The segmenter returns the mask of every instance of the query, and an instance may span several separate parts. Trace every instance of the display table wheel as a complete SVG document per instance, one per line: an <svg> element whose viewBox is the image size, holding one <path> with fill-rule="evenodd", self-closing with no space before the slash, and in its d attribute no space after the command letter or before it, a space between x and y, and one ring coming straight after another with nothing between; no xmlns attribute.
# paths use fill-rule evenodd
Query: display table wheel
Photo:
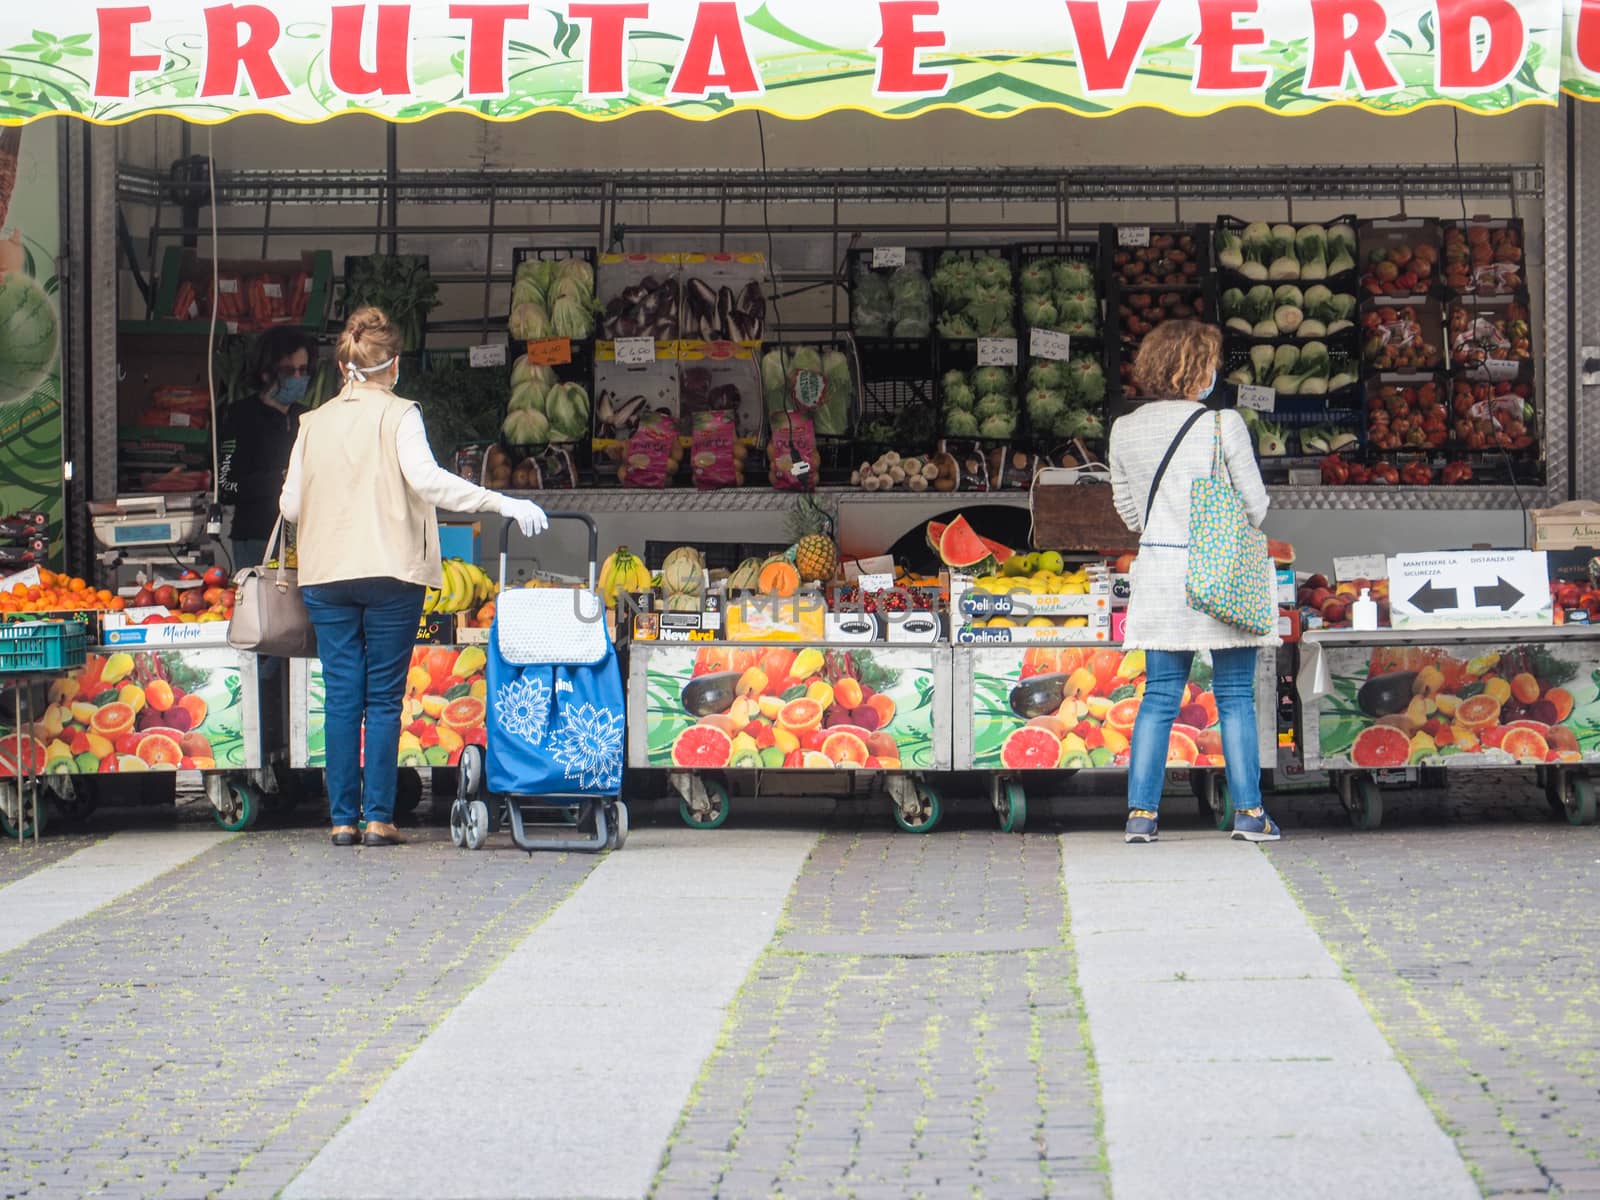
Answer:
<svg viewBox="0 0 1600 1200"><path fill-rule="evenodd" d="M34 820L35 805L30 801L21 800L21 791L12 783L0 783L0 833L12 841L19 839L19 823L21 824L20 837L31 838L41 836L48 824L50 804L41 797L37 807L37 829Z"/></svg>
<svg viewBox="0 0 1600 1200"><path fill-rule="evenodd" d="M1025 830L1028 814L1026 793L1022 785L1015 781L997 778L994 783L993 804L1000 832L1021 834Z"/></svg>
<svg viewBox="0 0 1600 1200"><path fill-rule="evenodd" d="M1195 771L1190 774L1191 787L1196 797L1199 814L1201 818L1212 822L1219 832L1230 832L1233 826L1234 808L1232 797L1224 776L1218 773L1209 771Z"/></svg>
<svg viewBox="0 0 1600 1200"><path fill-rule="evenodd" d="M252 784L234 780L224 780L213 797L214 818L219 827L228 832L241 832L254 826L260 815L262 804L261 795Z"/></svg>
<svg viewBox="0 0 1600 1200"><path fill-rule="evenodd" d="M1382 824L1384 813L1382 790L1375 780L1366 775L1339 774L1335 780L1336 788L1353 826L1358 829L1368 831L1378 829Z"/></svg>
<svg viewBox="0 0 1600 1200"><path fill-rule="evenodd" d="M727 822L731 809L731 799L727 788L722 782L702 778L696 775L674 775L673 784L680 795L680 817L691 828L702 830L717 829Z"/></svg>
<svg viewBox="0 0 1600 1200"><path fill-rule="evenodd" d="M1549 769L1546 782L1546 794L1554 815L1566 820L1570 825L1581 826L1594 824L1596 819L1596 787L1594 781L1565 770Z"/></svg>
<svg viewBox="0 0 1600 1200"><path fill-rule="evenodd" d="M887 786L893 806L894 819L899 828L909 833L926 834L934 830L942 818L942 800L938 791L924 781L901 776L890 776Z"/></svg>

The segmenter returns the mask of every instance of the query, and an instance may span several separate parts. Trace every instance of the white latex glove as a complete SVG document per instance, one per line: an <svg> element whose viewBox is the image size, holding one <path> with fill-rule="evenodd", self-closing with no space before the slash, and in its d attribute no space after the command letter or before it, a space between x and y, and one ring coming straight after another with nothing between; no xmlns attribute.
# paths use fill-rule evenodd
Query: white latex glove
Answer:
<svg viewBox="0 0 1600 1200"><path fill-rule="evenodd" d="M533 537L548 530L549 522L544 510L531 501L512 497L501 497L501 516L515 522L526 537Z"/></svg>

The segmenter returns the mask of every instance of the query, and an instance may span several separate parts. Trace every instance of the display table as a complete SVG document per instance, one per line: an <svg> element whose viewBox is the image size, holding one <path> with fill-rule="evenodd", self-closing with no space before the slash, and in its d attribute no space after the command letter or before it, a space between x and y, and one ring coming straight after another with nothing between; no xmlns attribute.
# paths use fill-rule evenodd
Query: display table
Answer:
<svg viewBox="0 0 1600 1200"><path fill-rule="evenodd" d="M871 786L880 780L893 801L896 821L909 832L930 832L942 816L942 801L924 775L951 769L951 649L946 645L634 642L630 648L628 680L628 767L666 770L685 821L696 828L715 828L726 821L729 809L728 773L800 775L817 778L819 787Z"/></svg>
<svg viewBox="0 0 1600 1200"><path fill-rule="evenodd" d="M1297 684L1302 704L1301 738L1307 768L1328 771L1358 826L1374 829L1382 820L1382 799L1372 773L1405 766L1451 769L1538 768L1552 807L1575 825L1595 820L1595 791L1587 771L1600 760L1600 629L1575 625L1447 630L1307 633L1303 638Z"/></svg>

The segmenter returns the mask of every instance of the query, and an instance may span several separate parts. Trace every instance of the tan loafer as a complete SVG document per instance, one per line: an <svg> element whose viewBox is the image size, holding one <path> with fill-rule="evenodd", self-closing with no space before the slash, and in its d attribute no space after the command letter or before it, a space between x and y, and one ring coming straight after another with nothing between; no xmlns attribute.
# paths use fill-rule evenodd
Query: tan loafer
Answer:
<svg viewBox="0 0 1600 1200"><path fill-rule="evenodd" d="M331 831L331 837L333 845L341 847L349 847L355 845L359 836L359 832L354 826L334 826Z"/></svg>
<svg viewBox="0 0 1600 1200"><path fill-rule="evenodd" d="M363 841L364 845L368 847L407 844L408 839L395 825L387 823L367 821Z"/></svg>

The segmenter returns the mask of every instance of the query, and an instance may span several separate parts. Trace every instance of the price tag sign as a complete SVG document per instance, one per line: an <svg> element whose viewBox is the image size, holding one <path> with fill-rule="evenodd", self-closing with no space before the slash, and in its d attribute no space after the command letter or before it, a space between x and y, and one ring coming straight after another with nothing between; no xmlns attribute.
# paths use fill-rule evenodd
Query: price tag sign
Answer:
<svg viewBox="0 0 1600 1200"><path fill-rule="evenodd" d="M1508 360L1489 358L1484 362L1484 371L1489 379L1497 381L1507 381L1516 379L1520 373L1521 364L1514 360Z"/></svg>
<svg viewBox="0 0 1600 1200"><path fill-rule="evenodd" d="M1117 228L1118 246L1125 248L1148 248L1151 243L1151 230L1149 226L1127 226Z"/></svg>
<svg viewBox="0 0 1600 1200"><path fill-rule="evenodd" d="M1070 359L1071 339L1070 334L1034 328L1030 332L1030 353L1032 357L1051 361L1064 362Z"/></svg>
<svg viewBox="0 0 1600 1200"><path fill-rule="evenodd" d="M190 414L178 412L170 413L170 427L190 428L191 422Z"/></svg>
<svg viewBox="0 0 1600 1200"><path fill-rule="evenodd" d="M826 380L822 375L815 372L802 370L795 373L793 393L797 406L803 411L812 412L820 406L826 387Z"/></svg>
<svg viewBox="0 0 1600 1200"><path fill-rule="evenodd" d="M1368 556L1334 557L1334 570L1336 580L1340 582L1350 582L1356 579L1376 580L1388 578L1388 558L1383 555L1366 555Z"/></svg>
<svg viewBox="0 0 1600 1200"><path fill-rule="evenodd" d="M1276 393L1273 388L1259 385L1238 385L1238 407L1261 412L1272 412L1275 407Z"/></svg>
<svg viewBox="0 0 1600 1200"><path fill-rule="evenodd" d="M656 359L656 339L646 337L618 339L615 343L615 359L621 365L645 365L653 363Z"/></svg>
<svg viewBox="0 0 1600 1200"><path fill-rule="evenodd" d="M887 247L874 247L872 253L872 268L877 269L892 269L906 266L907 250L902 246L889 246Z"/></svg>
<svg viewBox="0 0 1600 1200"><path fill-rule="evenodd" d="M1019 359L1019 343L1017 338L979 338L978 343L977 361L979 366L1017 366Z"/></svg>
<svg viewBox="0 0 1600 1200"><path fill-rule="evenodd" d="M469 347L469 367L476 368L503 367L507 362L506 346L503 342Z"/></svg>
<svg viewBox="0 0 1600 1200"><path fill-rule="evenodd" d="M858 580L858 584L863 594L875 594L892 590L895 585L895 578L893 574L862 574Z"/></svg>
<svg viewBox="0 0 1600 1200"><path fill-rule="evenodd" d="M530 365L552 367L571 364L572 359L572 344L570 339L562 338L549 338L529 342L527 352Z"/></svg>

